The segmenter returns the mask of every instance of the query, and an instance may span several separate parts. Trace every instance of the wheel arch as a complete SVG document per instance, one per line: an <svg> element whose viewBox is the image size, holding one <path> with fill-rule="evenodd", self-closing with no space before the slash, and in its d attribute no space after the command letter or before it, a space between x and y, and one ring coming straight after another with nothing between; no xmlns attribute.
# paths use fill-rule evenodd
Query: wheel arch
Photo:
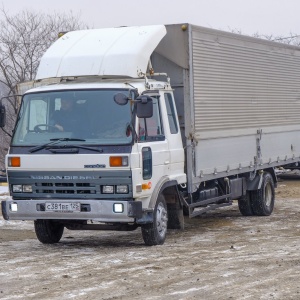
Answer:
<svg viewBox="0 0 300 300"><path fill-rule="evenodd" d="M258 172L258 173L252 181L247 180L247 190L254 191L261 188L262 178L263 172L269 172L272 177L274 184L275 189L277 186L277 177L274 168L265 168L267 169L263 169L259 171Z"/></svg>
<svg viewBox="0 0 300 300"><path fill-rule="evenodd" d="M182 203L180 195L178 189L178 184L177 180L170 180L166 175L159 182L156 186L152 194L149 205L149 208L154 208L159 195L163 196L167 206L168 216L168 229L184 229L183 203Z"/></svg>
<svg viewBox="0 0 300 300"><path fill-rule="evenodd" d="M277 187L277 183L278 179L277 181L277 176L275 172L275 169L273 168L266 168L268 169L264 169L264 171L270 173L272 177L275 189Z"/></svg>
<svg viewBox="0 0 300 300"><path fill-rule="evenodd" d="M149 204L149 208L154 208L156 203L156 201L159 195L162 194L164 195L166 203L168 203L172 202L170 195L175 192L177 196L179 201L180 201L180 197L179 197L177 188L178 182L175 180L171 180L166 176L165 176L161 178L161 179L155 187L151 196Z"/></svg>

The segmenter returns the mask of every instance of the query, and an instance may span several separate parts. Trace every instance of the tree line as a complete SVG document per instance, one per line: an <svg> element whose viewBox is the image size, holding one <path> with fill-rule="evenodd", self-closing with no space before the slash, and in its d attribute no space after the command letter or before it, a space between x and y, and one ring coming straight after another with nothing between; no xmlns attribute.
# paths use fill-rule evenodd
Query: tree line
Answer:
<svg viewBox="0 0 300 300"><path fill-rule="evenodd" d="M80 15L76 15L71 12L67 13L56 13L50 14L26 10L24 10L16 14L9 14L3 7L0 11L0 96L7 112L6 124L4 131L0 129L0 169L4 169L4 162L10 141L10 135L12 132L19 106L17 94L17 84L26 81L34 80L41 56L58 37L58 33L68 31L82 29L86 29L87 25L81 21Z"/></svg>

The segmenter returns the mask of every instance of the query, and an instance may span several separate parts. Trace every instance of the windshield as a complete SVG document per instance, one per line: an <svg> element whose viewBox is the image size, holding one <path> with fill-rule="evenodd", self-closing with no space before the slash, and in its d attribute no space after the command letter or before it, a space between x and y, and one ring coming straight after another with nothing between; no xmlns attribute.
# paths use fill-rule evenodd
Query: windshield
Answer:
<svg viewBox="0 0 300 300"><path fill-rule="evenodd" d="M71 144L95 144L106 145L127 144L132 141L130 126L131 118L131 108L130 101L125 105L119 105L114 102L114 94L122 92L127 95L128 91L117 90L91 90L69 91L55 91L40 93L28 94L24 96L12 142L12 146L26 146L37 145L47 143L57 139L73 139Z"/></svg>

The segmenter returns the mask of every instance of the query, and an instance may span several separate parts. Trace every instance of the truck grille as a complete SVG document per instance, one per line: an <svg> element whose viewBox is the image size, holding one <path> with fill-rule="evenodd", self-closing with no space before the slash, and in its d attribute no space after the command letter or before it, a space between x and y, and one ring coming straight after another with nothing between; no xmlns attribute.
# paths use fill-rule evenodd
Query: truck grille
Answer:
<svg viewBox="0 0 300 300"><path fill-rule="evenodd" d="M95 199L105 199L128 198L132 197L132 184L131 171L111 171L107 170L103 171L98 171L90 172L37 172L9 171L8 173L9 185L32 185L33 193L12 193L13 199L37 199L47 198L60 199L65 198L80 199L84 198ZM102 194L102 185L128 185L129 194Z"/></svg>
<svg viewBox="0 0 300 300"><path fill-rule="evenodd" d="M44 182L42 183L36 183L36 193L44 193L49 194L47 193L66 194L96 194L97 190L100 191L100 186L96 187L96 185L95 184L85 183L67 183L63 182L59 183L54 183Z"/></svg>

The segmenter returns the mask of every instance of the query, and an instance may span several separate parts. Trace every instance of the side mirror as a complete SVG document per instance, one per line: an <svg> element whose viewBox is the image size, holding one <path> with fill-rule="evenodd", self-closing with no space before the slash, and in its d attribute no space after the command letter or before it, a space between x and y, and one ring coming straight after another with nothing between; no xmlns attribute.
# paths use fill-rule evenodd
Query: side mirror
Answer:
<svg viewBox="0 0 300 300"><path fill-rule="evenodd" d="M6 119L6 111L4 105L0 104L0 128L1 128L5 127Z"/></svg>
<svg viewBox="0 0 300 300"><path fill-rule="evenodd" d="M151 97L146 95L142 95L136 99L137 103L137 117L140 118L151 118L153 115L153 102Z"/></svg>

